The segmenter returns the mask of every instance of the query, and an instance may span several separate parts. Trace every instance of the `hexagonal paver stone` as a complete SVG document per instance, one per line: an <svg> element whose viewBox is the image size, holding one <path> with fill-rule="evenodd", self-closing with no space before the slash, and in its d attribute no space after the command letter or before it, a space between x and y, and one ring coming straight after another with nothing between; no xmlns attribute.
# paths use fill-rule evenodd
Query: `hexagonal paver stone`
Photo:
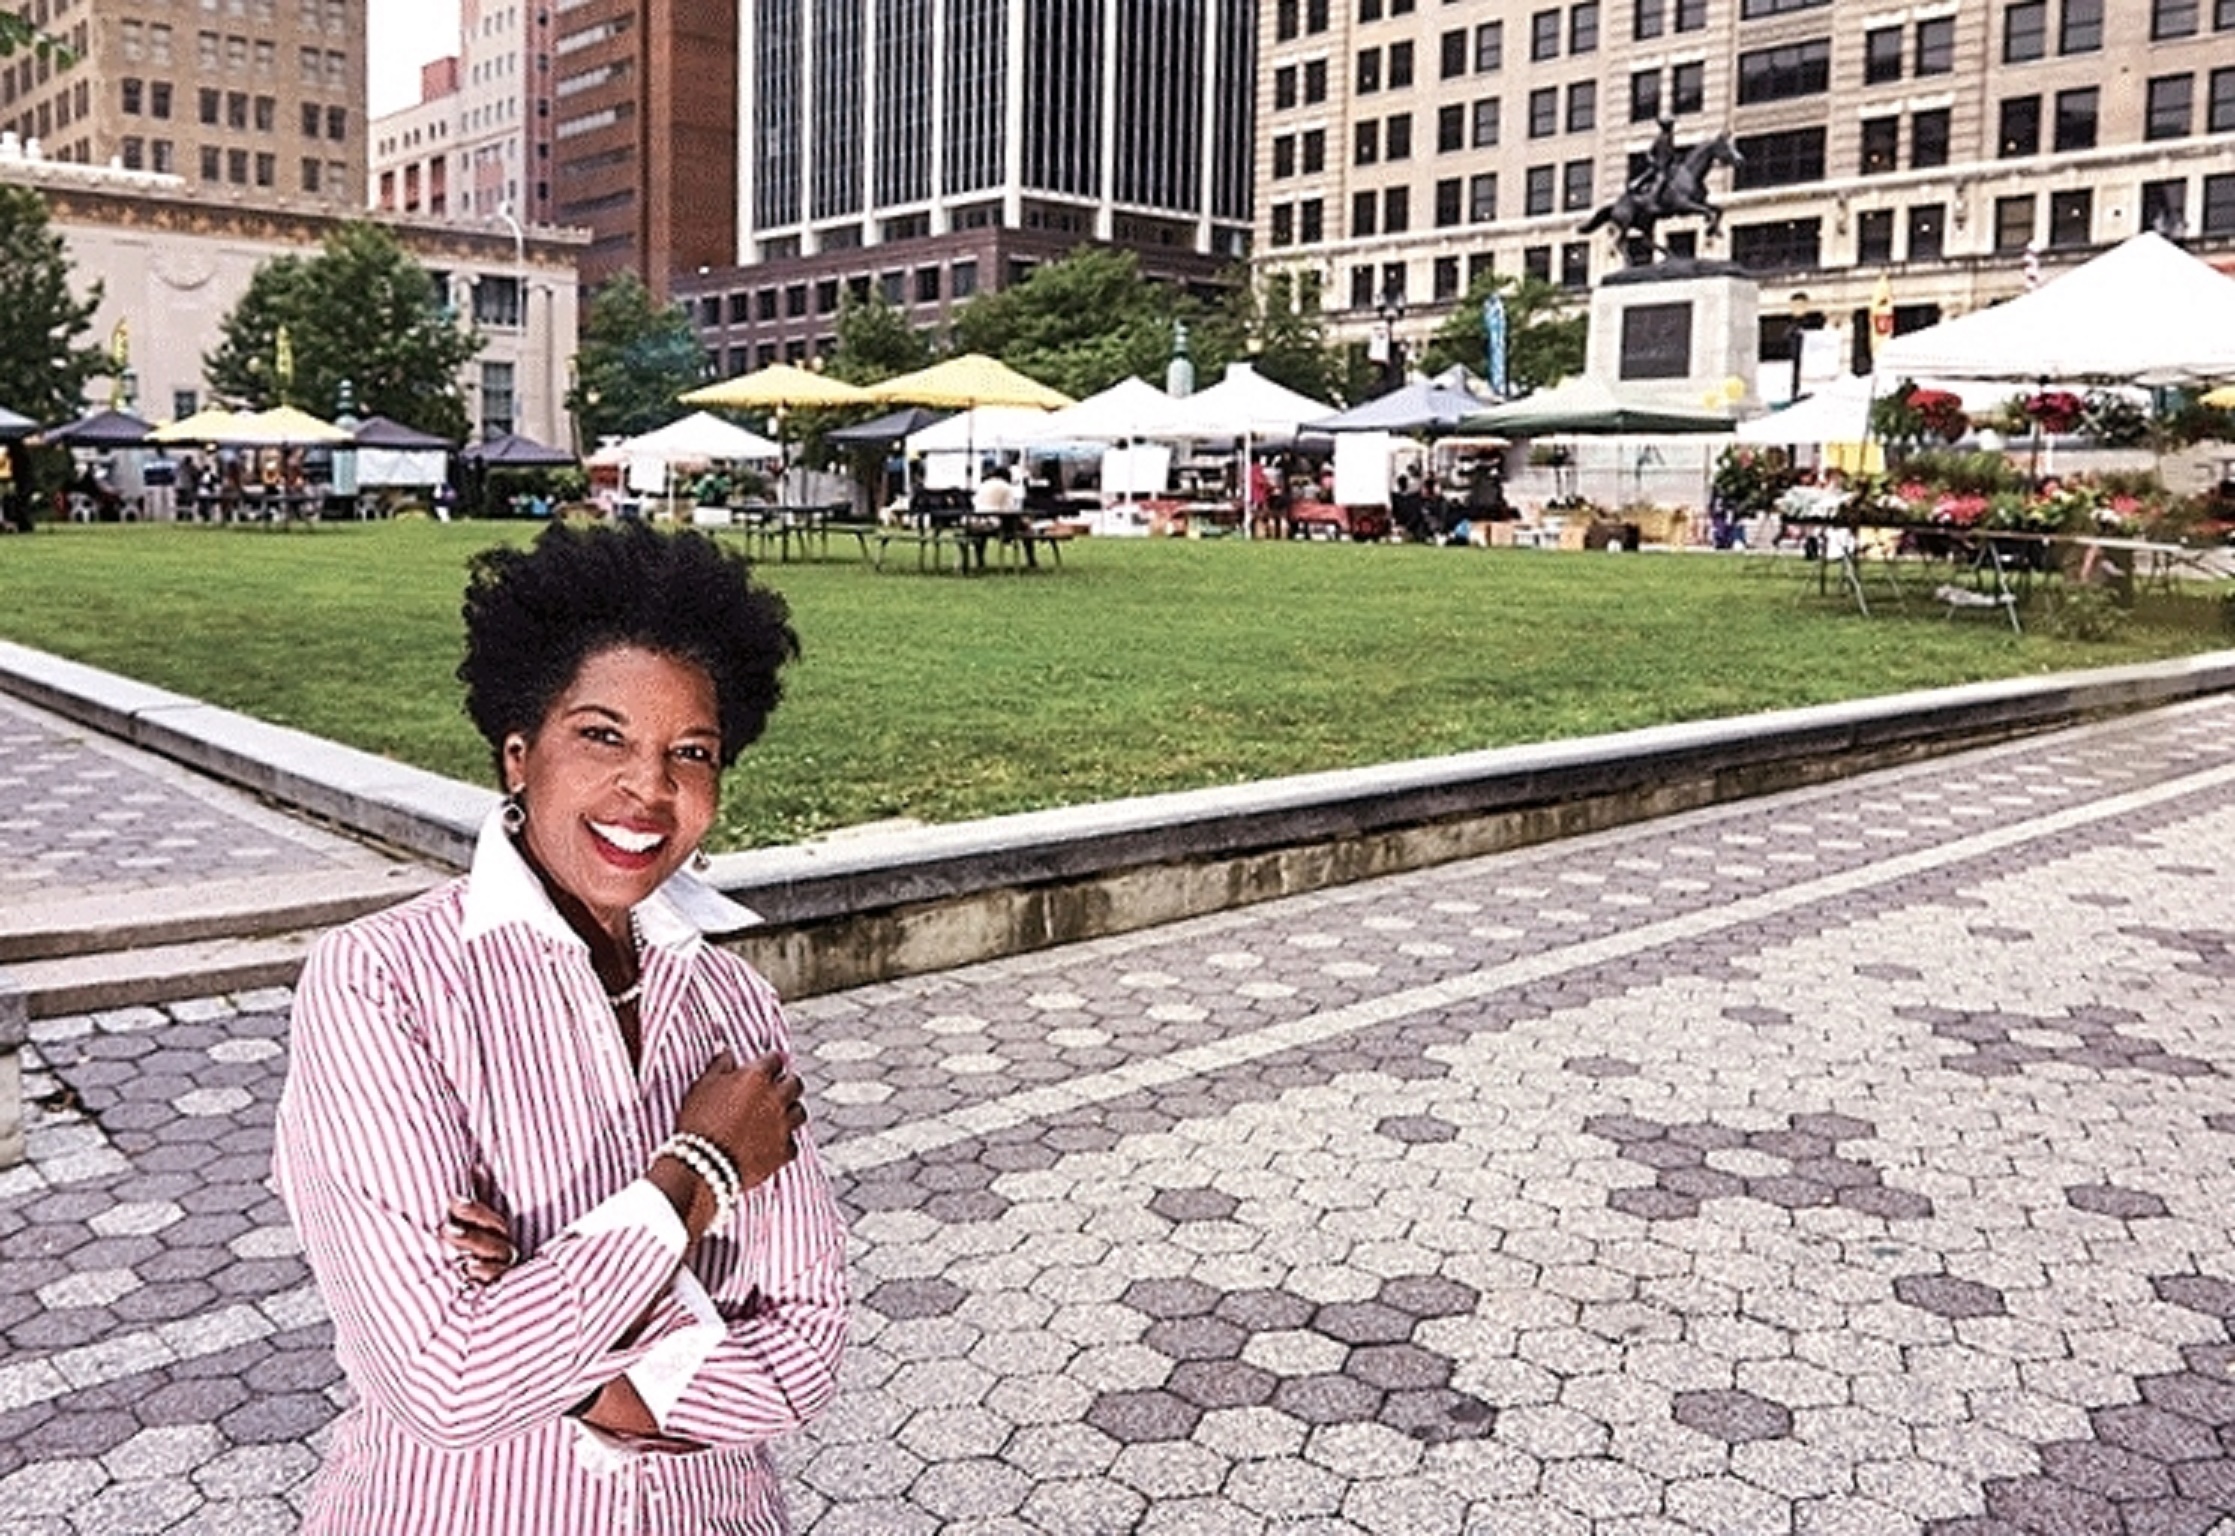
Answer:
<svg viewBox="0 0 2235 1536"><path fill-rule="evenodd" d="M1151 1318L1170 1319L1200 1316L1211 1313L1221 1300L1220 1292L1201 1282L1184 1278L1139 1280L1127 1287L1119 1299L1126 1305Z"/></svg>
<svg viewBox="0 0 2235 1536"><path fill-rule="evenodd" d="M1783 1405L1742 1389L1678 1392L1673 1401L1673 1414L1678 1422L1697 1431L1732 1444L1788 1437L1792 1430L1792 1413Z"/></svg>
<svg viewBox="0 0 2235 1536"><path fill-rule="evenodd" d="M1416 1322L1412 1316L1379 1302L1339 1302L1322 1305L1314 1314L1310 1326L1319 1333L1353 1346L1405 1342L1411 1338Z"/></svg>
<svg viewBox="0 0 2235 1536"><path fill-rule="evenodd" d="M1896 1278L1894 1285L1895 1296L1902 1302L1950 1320L2007 1315L2005 1300L1998 1289L1980 1283L1940 1274L1916 1274Z"/></svg>
<svg viewBox="0 0 2235 1536"><path fill-rule="evenodd" d="M1380 1422L1425 1443L1438 1444L1463 1439L1488 1438L1495 1430L1498 1410L1484 1401L1444 1385L1425 1389L1392 1391L1384 1403Z"/></svg>
<svg viewBox="0 0 2235 1536"><path fill-rule="evenodd" d="M2152 1277L2153 1290L2161 1300L2204 1315L2227 1321L2235 1321L2235 1282L2213 1277L2192 1274Z"/></svg>
<svg viewBox="0 0 2235 1536"><path fill-rule="evenodd" d="M2223 1454L2220 1438L2209 1426L2149 1404L2122 1404L2090 1411L2091 1426L2102 1441L2167 1465L2214 1458Z"/></svg>
<svg viewBox="0 0 2235 1536"><path fill-rule="evenodd" d="M1221 1359L1189 1360L1176 1366L1166 1384L1166 1391L1206 1410L1262 1406L1271 1401L1279 1379L1270 1372L1239 1360Z"/></svg>
<svg viewBox="0 0 2235 1536"><path fill-rule="evenodd" d="M893 1321L950 1315L961 1303L965 1294L958 1285L943 1278L928 1277L889 1281L879 1285L862 1298L865 1305Z"/></svg>
<svg viewBox="0 0 2235 1536"><path fill-rule="evenodd" d="M1203 1411L1196 1405L1162 1389L1102 1394L1087 1410L1084 1421L1122 1443L1186 1440L1193 1433Z"/></svg>
<svg viewBox="0 0 2235 1536"><path fill-rule="evenodd" d="M1436 1117L1424 1115L1385 1116L1375 1127L1377 1133L1387 1139L1406 1144L1428 1144L1448 1142L1457 1138L1457 1127L1449 1122Z"/></svg>
<svg viewBox="0 0 2235 1536"><path fill-rule="evenodd" d="M1149 1202L1149 1210L1174 1222L1227 1220L1238 1210L1239 1202L1232 1196L1207 1186L1160 1190Z"/></svg>
<svg viewBox="0 0 2235 1536"><path fill-rule="evenodd" d="M2069 1203L2078 1210L2120 1219L2142 1219L2164 1217L2170 1213L2165 1203L2158 1195L2107 1184L2071 1186L2066 1191Z"/></svg>
<svg viewBox="0 0 2235 1536"><path fill-rule="evenodd" d="M1284 1291L1271 1289L1232 1292L1219 1299L1214 1315L1255 1332L1273 1332L1300 1329L1308 1322L1315 1308L1313 1303Z"/></svg>
<svg viewBox="0 0 2235 1536"><path fill-rule="evenodd" d="M1655 1185L1627 1187L1612 1191L1608 1196L1608 1206L1618 1212L1648 1220L1685 1220L1699 1215L1700 1202L1698 1197Z"/></svg>
<svg viewBox="0 0 2235 1536"><path fill-rule="evenodd" d="M1345 1373L1386 1391L1417 1390L1448 1385L1454 1366L1449 1359L1409 1343L1396 1343L1367 1346L1353 1350L1344 1367Z"/></svg>
<svg viewBox="0 0 2235 1536"><path fill-rule="evenodd" d="M1603 1055L1570 1058L1563 1063L1563 1069L1572 1074L1592 1079L1605 1079L1636 1076L1641 1070L1636 1062Z"/></svg>
<svg viewBox="0 0 2235 1536"><path fill-rule="evenodd" d="M2126 1529L2116 1506L2101 1496L2042 1477L1991 1481L1985 1487L1988 1515L2022 1531L2069 1533L2073 1536L2117 1536Z"/></svg>
<svg viewBox="0 0 2235 1536"><path fill-rule="evenodd" d="M1213 1316L1162 1320L1152 1325L1143 1336L1143 1342L1177 1361L1200 1360L1238 1360L1249 1335L1244 1329Z"/></svg>
<svg viewBox="0 0 2235 1536"><path fill-rule="evenodd" d="M1376 1298L1383 1304L1420 1320L1471 1314L1478 1304L1479 1296L1474 1287L1439 1276L1423 1275L1400 1277L1384 1281Z"/></svg>
<svg viewBox="0 0 2235 1536"><path fill-rule="evenodd" d="M1387 1394L1361 1380L1340 1374L1317 1374L1283 1380L1275 1390L1272 1406L1306 1423L1321 1424L1372 1422L1378 1418Z"/></svg>
<svg viewBox="0 0 2235 1536"><path fill-rule="evenodd" d="M2043 1477L2122 1503L2170 1497L2175 1490L2168 1469L2158 1461L2115 1446L2085 1441L2062 1441L2039 1448Z"/></svg>

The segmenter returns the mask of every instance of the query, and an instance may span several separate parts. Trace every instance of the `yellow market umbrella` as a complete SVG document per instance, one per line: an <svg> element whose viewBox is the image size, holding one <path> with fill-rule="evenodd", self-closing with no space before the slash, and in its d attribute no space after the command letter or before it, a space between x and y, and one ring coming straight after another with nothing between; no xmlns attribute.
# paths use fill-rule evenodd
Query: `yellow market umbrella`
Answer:
<svg viewBox="0 0 2235 1536"><path fill-rule="evenodd" d="M234 412L216 407L206 407L189 415L158 427L148 434L148 441L159 444L204 444L230 440L226 434L236 429L243 418Z"/></svg>
<svg viewBox="0 0 2235 1536"><path fill-rule="evenodd" d="M964 409L982 405L1014 406L1054 410L1076 403L1070 397L1034 380L986 355L971 353L949 359L921 370L868 386L868 397L888 403Z"/></svg>
<svg viewBox="0 0 2235 1536"><path fill-rule="evenodd" d="M2200 397L2200 403L2209 408L2227 410L2235 410L2235 384L2218 386Z"/></svg>
<svg viewBox="0 0 2235 1536"><path fill-rule="evenodd" d="M685 404L743 410L772 410L864 404L875 398L855 385L792 365L779 363L724 381L687 391L677 397Z"/></svg>

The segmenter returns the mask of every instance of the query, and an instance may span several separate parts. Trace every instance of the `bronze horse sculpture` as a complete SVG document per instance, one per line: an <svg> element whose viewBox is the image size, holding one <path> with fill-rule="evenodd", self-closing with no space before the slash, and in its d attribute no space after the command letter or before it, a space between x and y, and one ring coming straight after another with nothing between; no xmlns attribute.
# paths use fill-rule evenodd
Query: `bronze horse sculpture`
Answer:
<svg viewBox="0 0 2235 1536"><path fill-rule="evenodd" d="M1745 160L1725 132L1691 147L1673 160L1663 174L1641 176L1613 200L1596 210L1578 231L1585 234L1611 225L1628 253L1630 238L1641 239L1649 249L1660 250L1653 237L1658 223L1667 218L1691 216L1705 217L1708 235L1720 231L1721 211L1706 198L1705 183L1707 174L1718 165L1736 168Z"/></svg>

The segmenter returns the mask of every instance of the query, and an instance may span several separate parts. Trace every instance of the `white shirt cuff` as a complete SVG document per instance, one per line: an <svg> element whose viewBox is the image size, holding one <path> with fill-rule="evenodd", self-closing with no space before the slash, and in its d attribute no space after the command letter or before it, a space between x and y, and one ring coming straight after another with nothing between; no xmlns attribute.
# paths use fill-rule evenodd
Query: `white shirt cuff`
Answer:
<svg viewBox="0 0 2235 1536"><path fill-rule="evenodd" d="M694 1321L661 1339L625 1374L664 1433L669 1417L697 1372L726 1336L727 1327L707 1292L688 1268L679 1271L670 1285L676 1300Z"/></svg>
<svg viewBox="0 0 2235 1536"><path fill-rule="evenodd" d="M649 1231L673 1259L679 1261L688 1243L688 1231L669 1200L649 1179L640 1178L577 1218L565 1231L574 1236L592 1237L616 1230L631 1228Z"/></svg>

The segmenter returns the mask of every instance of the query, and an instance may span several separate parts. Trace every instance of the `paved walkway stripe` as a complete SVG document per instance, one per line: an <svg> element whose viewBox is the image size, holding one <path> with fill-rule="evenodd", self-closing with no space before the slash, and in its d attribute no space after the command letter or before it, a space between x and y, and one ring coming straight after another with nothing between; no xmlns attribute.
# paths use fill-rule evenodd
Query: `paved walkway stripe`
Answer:
<svg viewBox="0 0 2235 1536"><path fill-rule="evenodd" d="M2016 846L2056 837L2145 808L2235 784L2235 766L2224 766L2007 825L1800 884L1610 934L1490 968L1159 1057L1130 1062L1115 1069L961 1108L943 1116L910 1122L825 1149L825 1160L835 1172L856 1175L962 1142L1021 1126L1040 1118L1162 1087L1419 1014L1494 995L1499 992L1880 887Z"/></svg>

